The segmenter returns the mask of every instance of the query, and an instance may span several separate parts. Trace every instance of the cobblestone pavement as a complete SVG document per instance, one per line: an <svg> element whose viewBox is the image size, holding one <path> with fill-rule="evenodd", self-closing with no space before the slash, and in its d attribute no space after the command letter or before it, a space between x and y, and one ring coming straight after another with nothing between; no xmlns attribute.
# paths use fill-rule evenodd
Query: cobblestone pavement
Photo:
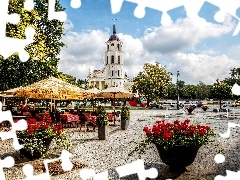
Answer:
<svg viewBox="0 0 240 180"><path fill-rule="evenodd" d="M131 110L130 124L128 130L121 130L119 126L108 126L109 135L107 140L98 140L97 132L89 132L85 133L76 128L70 128L66 130L70 135L73 145L71 152L74 160L78 160L87 165L98 173L108 170L109 175L109 179L119 179L118 175L115 168L133 162L139 158L137 154L128 158L128 154L135 145L135 144L130 141L140 142L144 137L144 133L142 130L145 125L151 126L157 119L164 119L170 122L177 119L181 120L189 118L192 122L197 123L210 125L217 133L225 133L229 122L240 124L240 111L236 110L229 113L225 112L224 113L204 112L200 109L198 107L192 115L188 115L182 110ZM181 173L172 171L161 161L159 156L155 147L151 146L147 149L145 154L141 158L145 163L146 169L153 167L157 168L158 172L158 180L172 179L181 180L189 180L193 179L200 180L213 180L218 174L225 176L226 174L226 169L233 171L238 171L240 163L239 157L239 127L231 128L231 133L230 137L226 139L222 138L218 138L214 143L205 145L201 147L193 164L187 167L187 171ZM52 178L53 180L62 179L66 179L71 180L80 179L79 170L75 170ZM7 179L18 179L15 177L23 177L22 172L11 169L5 170ZM214 158L220 148L224 149L226 161L220 164L215 163ZM0 150L1 154L8 152L15 152L9 144L1 142L1 147L5 147ZM131 175L120 179L123 180L138 179L137 175ZM53 144L51 148L56 152L56 146ZM117 125L121 124L117 120Z"/></svg>

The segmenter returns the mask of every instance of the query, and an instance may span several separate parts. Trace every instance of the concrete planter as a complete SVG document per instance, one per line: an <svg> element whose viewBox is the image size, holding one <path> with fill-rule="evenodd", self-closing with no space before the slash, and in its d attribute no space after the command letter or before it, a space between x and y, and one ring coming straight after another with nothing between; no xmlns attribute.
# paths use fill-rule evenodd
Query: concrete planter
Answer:
<svg viewBox="0 0 240 180"><path fill-rule="evenodd" d="M98 136L99 140L106 140L108 137L108 130L107 125L98 125Z"/></svg>
<svg viewBox="0 0 240 180"><path fill-rule="evenodd" d="M121 129L123 130L127 130L129 125L129 120L125 120L121 119Z"/></svg>

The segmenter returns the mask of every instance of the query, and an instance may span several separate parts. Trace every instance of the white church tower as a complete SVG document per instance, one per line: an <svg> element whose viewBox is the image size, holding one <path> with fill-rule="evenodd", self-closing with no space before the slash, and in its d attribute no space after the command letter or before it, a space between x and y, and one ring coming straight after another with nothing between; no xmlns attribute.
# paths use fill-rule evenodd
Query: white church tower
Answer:
<svg viewBox="0 0 240 180"><path fill-rule="evenodd" d="M122 42L116 34L116 28L115 23L114 21L113 28L113 33L110 37L108 41L106 43L107 47L107 51L105 53L105 84L109 85L108 86L108 87L113 86L123 89L124 89L124 81L125 73L124 69L123 56L124 52L122 50Z"/></svg>

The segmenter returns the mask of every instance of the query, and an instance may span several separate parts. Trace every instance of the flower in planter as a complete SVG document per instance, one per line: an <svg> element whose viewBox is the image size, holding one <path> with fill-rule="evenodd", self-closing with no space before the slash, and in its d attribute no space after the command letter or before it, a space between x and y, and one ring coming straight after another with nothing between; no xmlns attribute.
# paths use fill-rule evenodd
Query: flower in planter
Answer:
<svg viewBox="0 0 240 180"><path fill-rule="evenodd" d="M69 139L67 135L62 130L62 125L61 123L57 124L53 124L51 119L49 119L45 121L36 121L35 117L30 119L26 120L28 125L27 129L23 131L17 131L17 136L19 140L20 144L23 144L23 149L29 152L33 155L37 152L38 153L43 157L47 149L46 145L44 143L49 140L55 139L57 144L58 145L62 147L64 149L69 150L71 144Z"/></svg>
<svg viewBox="0 0 240 180"><path fill-rule="evenodd" d="M97 117L97 125L100 126L104 125L108 125L108 119L106 111L104 108L105 107L99 106L96 111Z"/></svg>
<svg viewBox="0 0 240 180"><path fill-rule="evenodd" d="M188 110L193 110L197 107L193 105L189 105L189 106L185 108Z"/></svg>
<svg viewBox="0 0 240 180"><path fill-rule="evenodd" d="M137 146L135 148L129 155L133 155L132 154L137 151L141 151L138 153L142 154L144 153L147 145L151 143L163 146L165 150L172 147L176 146L201 146L211 141L210 138L216 136L215 132L209 127L211 126L196 124L190 124L190 120L187 119L182 122L178 120L176 120L172 123L165 122L165 120L157 120L155 124L150 128L146 126L146 127L142 128L146 135L146 138Z"/></svg>
<svg viewBox="0 0 240 180"><path fill-rule="evenodd" d="M202 105L201 107L204 111L204 109L208 109L208 106L206 105Z"/></svg>
<svg viewBox="0 0 240 180"><path fill-rule="evenodd" d="M130 118L130 112L129 108L125 105L123 105L121 109L121 120L129 120Z"/></svg>

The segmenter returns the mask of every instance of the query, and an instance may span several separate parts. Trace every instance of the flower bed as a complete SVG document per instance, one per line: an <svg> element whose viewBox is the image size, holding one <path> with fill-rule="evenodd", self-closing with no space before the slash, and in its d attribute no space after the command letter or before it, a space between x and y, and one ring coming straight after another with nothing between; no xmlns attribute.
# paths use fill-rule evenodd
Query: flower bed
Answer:
<svg viewBox="0 0 240 180"><path fill-rule="evenodd" d="M66 134L62 130L62 125L61 123L57 124L53 124L51 119L47 119L46 121L36 121L35 117L27 120L26 119L28 126L27 130L21 131L17 131L17 136L21 145L22 143L24 147L21 150L25 152L24 154L26 154L26 152L30 153L33 157L31 157L32 160L36 154L40 154L40 156L44 156L44 155L47 151L52 139L56 140L57 145L61 146L64 149L69 150L70 148L70 141Z"/></svg>

